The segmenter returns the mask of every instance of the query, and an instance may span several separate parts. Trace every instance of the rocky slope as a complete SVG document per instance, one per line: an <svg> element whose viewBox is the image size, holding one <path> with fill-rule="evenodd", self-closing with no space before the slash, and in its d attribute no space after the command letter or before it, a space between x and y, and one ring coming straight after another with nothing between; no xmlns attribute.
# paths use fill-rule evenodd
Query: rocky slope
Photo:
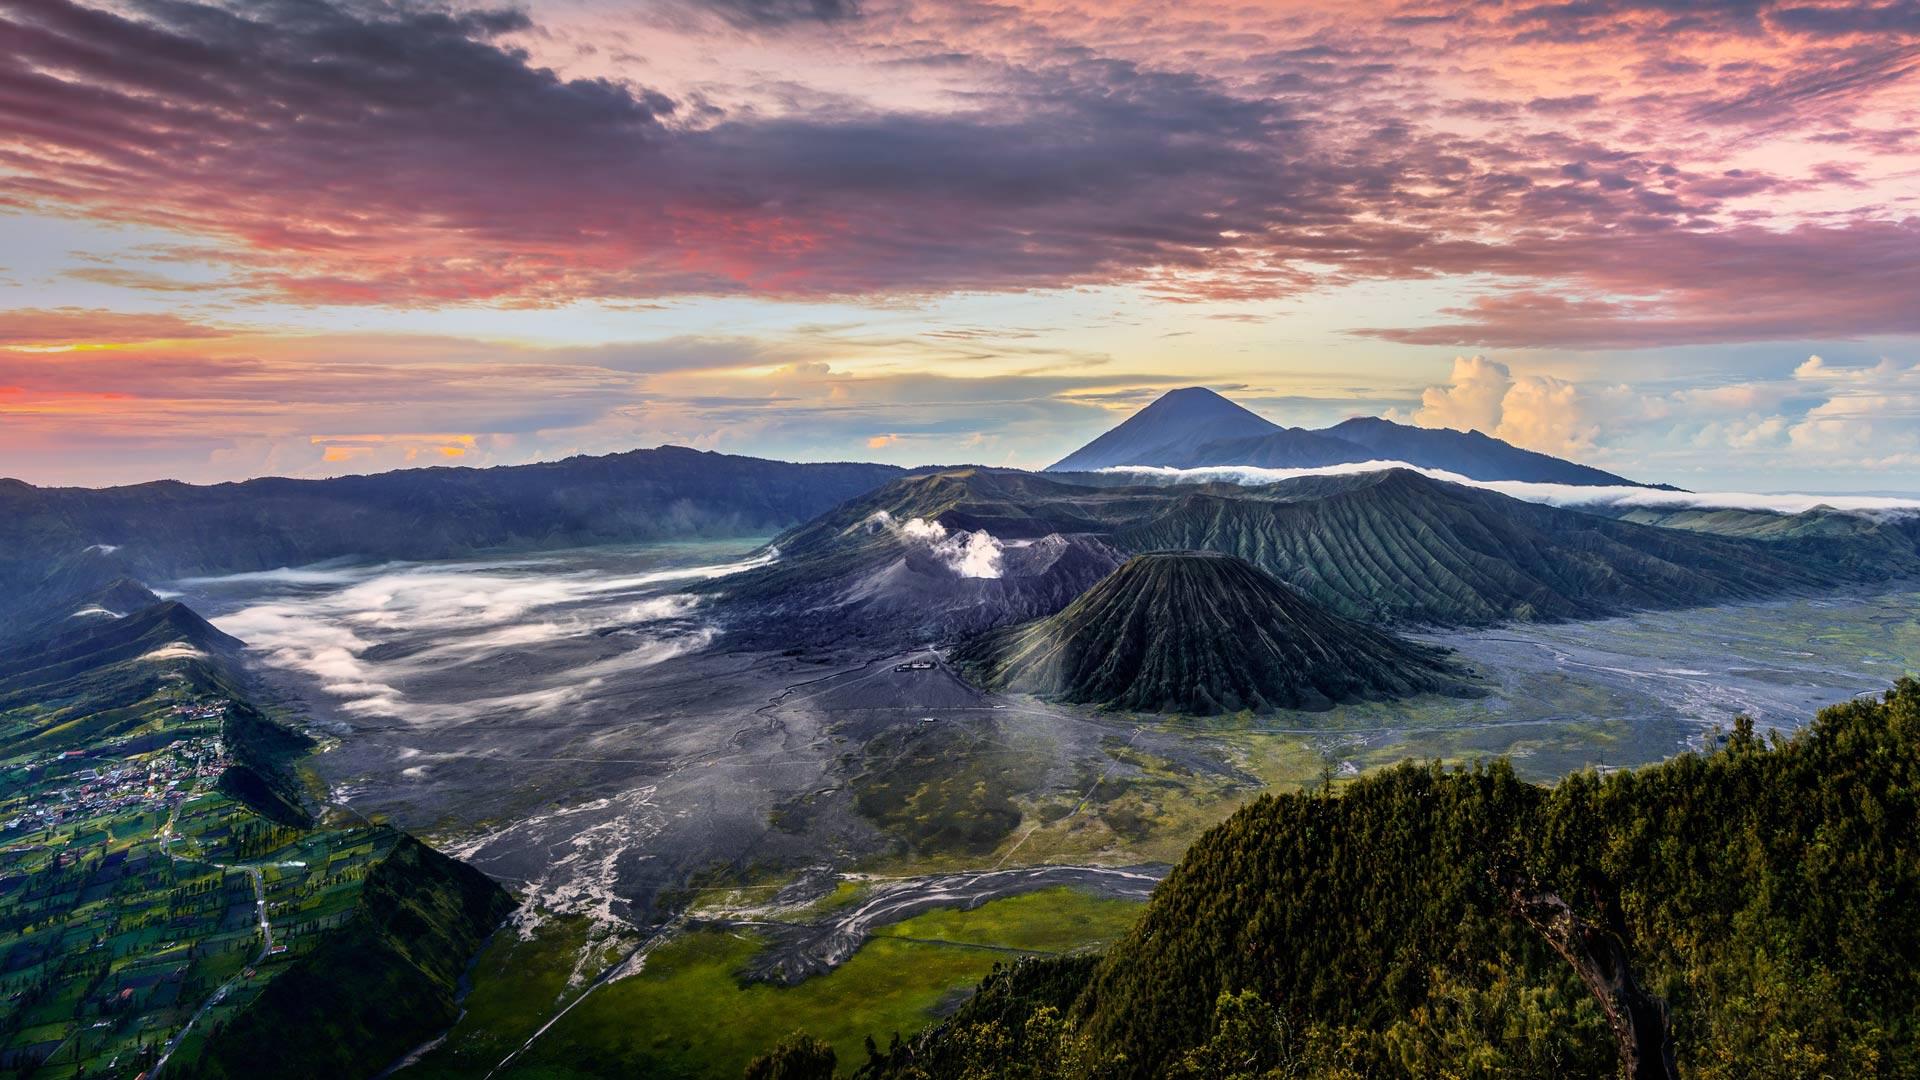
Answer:
<svg viewBox="0 0 1920 1080"><path fill-rule="evenodd" d="M778 538L775 563L707 586L735 601L743 630L779 623L808 635L869 630L934 641L1055 613L1132 554L1160 550L1210 550L1238 556L1296 588L1335 614L1367 622L1449 626L1600 617L1629 611L1749 599L1883 581L1920 567L1912 537L1899 533L1832 531L1779 542L1639 524L1521 500L1403 470L1298 478L1268 485L1128 481L1114 475L1058 476L963 468L904 478L857 498Z"/></svg>
<svg viewBox="0 0 1920 1080"><path fill-rule="evenodd" d="M1855 575L1884 576L1881 567L1848 567L1752 541L1633 524L1515 499L1494 492L1437 481L1408 469L1349 476L1306 478L1236 493L1191 492L1175 498L1153 520L1115 532L1114 542L1129 550L1180 548L1216 550L1238 555L1296 587L1337 614L1372 621L1452 626L1600 617L1632 610L1756 598L1830 586Z"/></svg>
<svg viewBox="0 0 1920 1080"><path fill-rule="evenodd" d="M1196 714L1328 707L1341 701L1467 689L1437 650L1410 643L1331 614L1239 558L1207 552L1159 552L1135 557L1055 616L981 636L956 650L955 661L986 685L1064 701L1131 710Z"/></svg>

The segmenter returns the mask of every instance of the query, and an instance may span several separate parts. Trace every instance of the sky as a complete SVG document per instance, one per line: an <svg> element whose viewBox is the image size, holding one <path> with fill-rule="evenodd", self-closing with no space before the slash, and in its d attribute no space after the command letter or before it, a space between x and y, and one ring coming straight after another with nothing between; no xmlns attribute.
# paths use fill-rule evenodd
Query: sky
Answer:
<svg viewBox="0 0 1920 1080"><path fill-rule="evenodd" d="M0 476L68 485L334 475L430 464L493 466L666 444L790 459L1045 466L1174 386L1210 385L1281 424L1317 427L1362 414L1484 432L1641 479L1723 491L1920 491L1920 0L1423 0L1379 4L1257 0L523 0L517 6L396 0L0 0Z"/></svg>

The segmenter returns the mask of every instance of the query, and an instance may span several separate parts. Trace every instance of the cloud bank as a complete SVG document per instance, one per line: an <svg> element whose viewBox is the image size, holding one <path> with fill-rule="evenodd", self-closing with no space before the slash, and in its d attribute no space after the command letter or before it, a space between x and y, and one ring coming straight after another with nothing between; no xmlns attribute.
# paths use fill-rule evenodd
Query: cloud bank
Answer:
<svg viewBox="0 0 1920 1080"><path fill-rule="evenodd" d="M1225 466L1191 469L1127 465L1100 471L1170 483L1226 482L1256 486L1309 476L1357 475L1395 469L1411 471L1445 482L1494 491L1520 500L1570 508L1601 506L1659 509L1726 509L1759 511L1791 515L1821 508L1856 514L1920 515L1920 498L1779 493L1669 491L1629 486L1588 486L1510 481L1481 481L1443 470L1429 469L1397 461L1379 460L1302 469L1276 469L1247 466Z"/></svg>
<svg viewBox="0 0 1920 1080"><path fill-rule="evenodd" d="M0 0L0 461L31 480L61 483L360 472L413 465L514 463L669 442L774 456L1041 464L1098 431L1100 398L1198 381L1248 383L1313 427L1330 410L1445 414L1548 452L1610 455L1629 443L1683 484L1736 448L1761 463L1745 471L1909 469L1920 460L1908 390L1808 401L1773 386L1720 386L1728 370L1781 373L1811 350L1857 365L1872 351L1908 363L1920 329L1919 32L1911 0L1419 1L1390 8L1261 0L1109 1L1098 8L1024 0L654 0L638 5L560 0ZM1607 374L1633 350L1658 351L1658 386ZM1429 368L1457 349L1493 358L1443 381ZM1797 381L1804 391L1839 385L1828 370ZM1426 382L1461 395L1414 403Z"/></svg>

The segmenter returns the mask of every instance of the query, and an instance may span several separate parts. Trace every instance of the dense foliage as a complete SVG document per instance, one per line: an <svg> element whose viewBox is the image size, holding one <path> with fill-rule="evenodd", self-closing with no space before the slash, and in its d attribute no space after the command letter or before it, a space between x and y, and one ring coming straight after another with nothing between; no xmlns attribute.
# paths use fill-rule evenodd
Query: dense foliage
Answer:
<svg viewBox="0 0 1920 1080"><path fill-rule="evenodd" d="M777 1045L773 1051L752 1059L745 1072L746 1080L831 1080L835 1072L836 1056L831 1046L822 1041L803 1034L795 1034Z"/></svg>
<svg viewBox="0 0 1920 1080"><path fill-rule="evenodd" d="M1517 879L1563 897L1586 923L1624 944L1642 985L1667 999L1681 1075L1696 1077L1920 1077L1920 682L1906 680L1882 700L1836 705L1791 739L1762 741L1743 720L1722 748L1633 772L1576 774L1549 791L1520 782L1503 762L1477 769L1402 766L1333 792L1263 797L1205 836L1162 886L1138 926L1099 960L1034 961L995 975L953 1021L915 1042L876 1053L863 1071L871 1077L1227 1077L1603 1076L1619 1068L1601 1007L1539 935L1512 913L1499 882Z"/></svg>
<svg viewBox="0 0 1920 1080"><path fill-rule="evenodd" d="M857 810L903 843L909 851L923 855L951 853L986 854L1019 826L1023 814L1012 798L1038 782L1045 764L1031 756L1002 753L987 736L954 724L925 724L887 732L870 741L859 755L862 770L854 802Z"/></svg>

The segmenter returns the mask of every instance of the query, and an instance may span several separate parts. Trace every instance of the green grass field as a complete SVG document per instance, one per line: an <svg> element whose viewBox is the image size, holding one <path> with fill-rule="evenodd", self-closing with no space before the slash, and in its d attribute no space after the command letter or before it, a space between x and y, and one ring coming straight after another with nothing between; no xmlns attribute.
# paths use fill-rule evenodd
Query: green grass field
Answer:
<svg viewBox="0 0 1920 1080"><path fill-rule="evenodd" d="M883 1047L895 1033L908 1038L959 1002L995 965L1026 953L1066 951L1110 942L1132 924L1143 906L1060 888L994 901L972 911L940 910L882 928L841 967L792 987L741 983L738 975L764 942L747 930L700 929L675 938L648 954L641 972L593 990L499 1076L530 1080L562 1080L613 1075L736 1079L751 1058L801 1028L831 1042L846 1070L865 1060L864 1039L870 1035ZM586 944L582 925L550 924L532 941L497 942L478 966L466 1016L441 1048L410 1072L422 1079L482 1075L536 1029L557 1003L578 994L565 989L578 949Z"/></svg>

